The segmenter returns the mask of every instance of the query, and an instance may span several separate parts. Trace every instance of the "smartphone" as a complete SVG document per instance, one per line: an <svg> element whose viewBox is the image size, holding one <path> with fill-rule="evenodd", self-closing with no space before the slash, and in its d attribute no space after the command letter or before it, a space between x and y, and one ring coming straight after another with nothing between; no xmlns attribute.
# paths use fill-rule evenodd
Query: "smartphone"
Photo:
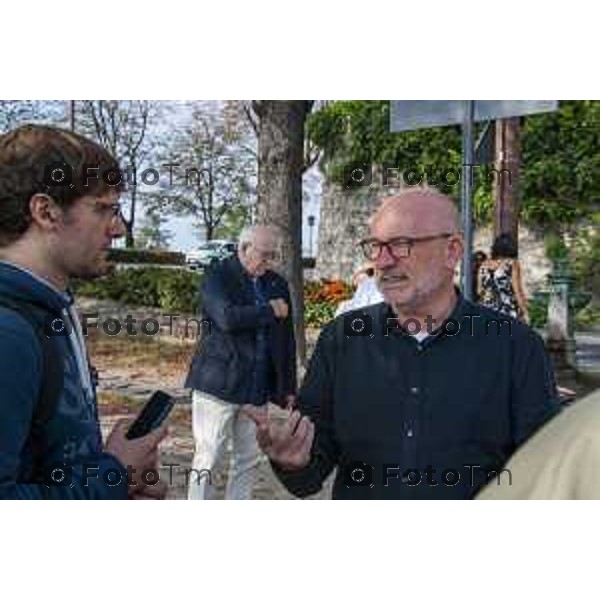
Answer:
<svg viewBox="0 0 600 600"><path fill-rule="evenodd" d="M175 403L174 398L165 392L157 391L150 398L128 430L126 434L126 439L135 439L143 436L149 433L160 425L169 414Z"/></svg>

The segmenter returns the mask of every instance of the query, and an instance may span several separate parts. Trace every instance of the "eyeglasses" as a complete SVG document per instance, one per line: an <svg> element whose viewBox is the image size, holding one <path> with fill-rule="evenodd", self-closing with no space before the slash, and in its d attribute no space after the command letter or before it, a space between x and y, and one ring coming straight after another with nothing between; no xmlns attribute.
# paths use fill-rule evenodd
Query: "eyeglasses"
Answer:
<svg viewBox="0 0 600 600"><path fill-rule="evenodd" d="M367 239L360 242L360 246L364 255L367 260L374 261L379 258L384 247L385 247L390 255L395 259L405 258L410 257L411 249L416 243L451 237L456 234L450 233L441 233L441 234L419 237L398 237L385 242L375 239Z"/></svg>

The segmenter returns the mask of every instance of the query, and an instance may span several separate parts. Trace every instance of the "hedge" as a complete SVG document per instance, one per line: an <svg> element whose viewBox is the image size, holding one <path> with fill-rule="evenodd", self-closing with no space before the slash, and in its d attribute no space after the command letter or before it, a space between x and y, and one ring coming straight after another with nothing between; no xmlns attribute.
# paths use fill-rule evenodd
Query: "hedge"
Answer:
<svg viewBox="0 0 600 600"><path fill-rule="evenodd" d="M189 314L197 314L201 306L201 299L198 294L202 277L201 273L180 269L169 269L147 266L149 267L114 269L109 275L93 281L76 281L73 287L74 292L78 295L111 300L128 305L158 307L164 310L171 310ZM339 303L352 295L352 287L340 281L305 282L305 320L308 327L320 327L333 318L333 314Z"/></svg>
<svg viewBox="0 0 600 600"><path fill-rule="evenodd" d="M198 273L179 269L167 269L151 266L127 269L114 269L109 275L93 281L81 281L75 282L74 291L77 295L94 297L100 299L109 299L128 305L160 307L165 310L172 310L195 315L199 310L199 288L202 276Z"/></svg>
<svg viewBox="0 0 600 600"><path fill-rule="evenodd" d="M116 263L142 264L185 265L185 254L179 252L151 250L129 249L122 249L112 248L109 252L109 261Z"/></svg>

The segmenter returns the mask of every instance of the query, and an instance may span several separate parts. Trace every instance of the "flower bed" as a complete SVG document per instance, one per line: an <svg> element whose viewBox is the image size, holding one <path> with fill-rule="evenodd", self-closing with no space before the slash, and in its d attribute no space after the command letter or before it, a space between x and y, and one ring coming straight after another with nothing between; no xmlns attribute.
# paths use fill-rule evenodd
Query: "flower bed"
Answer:
<svg viewBox="0 0 600 600"><path fill-rule="evenodd" d="M321 327L333 318L336 309L339 303L350 298L353 294L353 290L351 286L342 281L337 280L333 281L325 280L318 282L306 282L304 288L305 314L305 323L307 327Z"/></svg>

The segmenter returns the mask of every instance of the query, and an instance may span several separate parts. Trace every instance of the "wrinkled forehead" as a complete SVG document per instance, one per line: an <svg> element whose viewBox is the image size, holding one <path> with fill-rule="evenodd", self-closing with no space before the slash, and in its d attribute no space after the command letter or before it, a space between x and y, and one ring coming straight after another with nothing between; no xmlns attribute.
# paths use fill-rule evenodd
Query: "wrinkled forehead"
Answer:
<svg viewBox="0 0 600 600"><path fill-rule="evenodd" d="M404 236L411 237L417 237L425 235L456 231L458 225L457 221L456 210L452 204L435 198L415 196L409 198L401 199L392 199L384 202L371 218L369 225L371 236L381 239L387 239Z"/></svg>
<svg viewBox="0 0 600 600"><path fill-rule="evenodd" d="M373 237L381 239L386 239L405 236L410 237L421 235L430 230L432 226L427 219L423 218L422 211L415 210L414 207L406 210L400 210L395 207L379 210L372 218L370 224L370 232Z"/></svg>
<svg viewBox="0 0 600 600"><path fill-rule="evenodd" d="M273 250L277 248L279 244L278 236L270 229L258 229L254 234L252 238L252 244L256 247L262 249L269 250Z"/></svg>

